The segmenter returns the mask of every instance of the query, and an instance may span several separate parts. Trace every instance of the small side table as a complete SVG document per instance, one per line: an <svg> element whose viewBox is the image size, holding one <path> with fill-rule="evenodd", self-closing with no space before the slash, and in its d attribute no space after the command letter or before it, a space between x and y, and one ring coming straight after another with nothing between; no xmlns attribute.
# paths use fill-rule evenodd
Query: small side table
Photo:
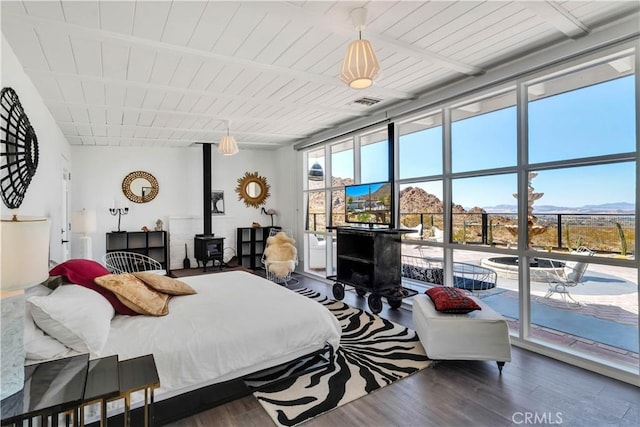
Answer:
<svg viewBox="0 0 640 427"><path fill-rule="evenodd" d="M89 361L88 369L83 402L83 406L80 410L80 426L85 426L84 413L84 406L99 402L101 406L100 427L107 427L107 419L106 404L108 399L119 395L119 378L118 371L119 367L117 355L106 357Z"/></svg>
<svg viewBox="0 0 640 427"><path fill-rule="evenodd" d="M29 420L29 425L32 425L32 418L39 417L42 423L48 424L47 418L51 416L51 426L58 427L58 414L76 410L81 404L83 399L88 366L88 353L76 356L25 366L25 385L23 390L8 397L1 401L1 422L2 426L15 424L22 425L22 420ZM73 426L78 426L78 417L73 416Z"/></svg>
<svg viewBox="0 0 640 427"><path fill-rule="evenodd" d="M131 393L144 390L145 395L144 406L144 426L147 427L153 424L153 414L154 390L160 386L159 376L158 375L154 357L152 354L125 360L118 361L119 380L119 395L114 398L108 400L124 399L124 426L129 427L131 423L130 405Z"/></svg>

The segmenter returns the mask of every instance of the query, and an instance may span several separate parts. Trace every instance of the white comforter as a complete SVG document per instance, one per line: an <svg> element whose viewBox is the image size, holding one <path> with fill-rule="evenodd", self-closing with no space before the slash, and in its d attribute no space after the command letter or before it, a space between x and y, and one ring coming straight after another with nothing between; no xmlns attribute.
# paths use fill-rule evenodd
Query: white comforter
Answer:
<svg viewBox="0 0 640 427"><path fill-rule="evenodd" d="M327 343L337 349L341 332L337 319L322 305L281 286L249 273L238 271L180 278L199 292L195 295L172 297L169 303L169 315L162 317L136 316L117 316L112 320L109 338L101 356L116 354L122 359L153 353L157 365L161 386L157 394L159 400L196 388L234 378L288 361L321 348Z"/></svg>

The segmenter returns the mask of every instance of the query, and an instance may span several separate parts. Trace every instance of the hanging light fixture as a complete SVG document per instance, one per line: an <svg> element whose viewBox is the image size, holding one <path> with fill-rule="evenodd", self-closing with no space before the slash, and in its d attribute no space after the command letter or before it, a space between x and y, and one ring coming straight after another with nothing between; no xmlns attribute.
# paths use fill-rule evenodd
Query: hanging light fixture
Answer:
<svg viewBox="0 0 640 427"><path fill-rule="evenodd" d="M366 16L367 12L365 8L358 8L351 11L352 23L358 32L359 36L358 40L352 41L348 47L343 62L340 73L340 79L346 84L355 89L363 89L369 87L374 83L374 79L378 74L380 70L380 65L371 44L368 40L362 38L362 32L365 28Z"/></svg>
<svg viewBox="0 0 640 427"><path fill-rule="evenodd" d="M223 136L219 144L218 149L219 152L224 155L229 156L237 154L239 150L236 142L234 137L229 134L230 121L226 121L227 129L227 134Z"/></svg>
<svg viewBox="0 0 640 427"><path fill-rule="evenodd" d="M322 167L318 162L316 159L315 162L311 167L308 173L308 179L312 181L321 181L324 179L324 175Z"/></svg>

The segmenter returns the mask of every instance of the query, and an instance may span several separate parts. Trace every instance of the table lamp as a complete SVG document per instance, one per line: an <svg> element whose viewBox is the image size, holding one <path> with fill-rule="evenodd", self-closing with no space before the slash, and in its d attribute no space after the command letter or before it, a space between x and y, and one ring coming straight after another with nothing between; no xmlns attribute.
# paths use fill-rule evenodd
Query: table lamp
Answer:
<svg viewBox="0 0 640 427"><path fill-rule="evenodd" d="M11 219L2 219L0 225L0 259L1 263L0 276L0 307L2 327L1 336L1 351L0 358L1 368L0 399L3 399L23 389L25 353L23 339L25 310L24 289L42 282L48 279L50 226L50 221L46 218L19 218L15 216Z"/></svg>
<svg viewBox="0 0 640 427"><path fill-rule="evenodd" d="M81 239L82 253L82 257L86 259L92 259L92 238L87 234L97 232L96 210L88 210L83 208L81 211L77 211L73 214L71 227L73 232L82 234Z"/></svg>

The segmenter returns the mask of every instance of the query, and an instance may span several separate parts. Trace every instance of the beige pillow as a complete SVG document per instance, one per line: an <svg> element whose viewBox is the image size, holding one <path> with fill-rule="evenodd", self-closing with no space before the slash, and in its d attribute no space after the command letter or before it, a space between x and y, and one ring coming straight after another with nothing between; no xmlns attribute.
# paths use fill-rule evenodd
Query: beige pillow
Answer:
<svg viewBox="0 0 640 427"><path fill-rule="evenodd" d="M95 283L113 292L122 303L137 313L156 316L163 316L168 314L168 305L169 295L155 291L147 286L132 274L126 273L121 274L110 274L94 278Z"/></svg>
<svg viewBox="0 0 640 427"><path fill-rule="evenodd" d="M181 281L169 277L147 272L134 272L133 275L144 282L148 286L156 290L156 291L171 295L189 295L198 293L190 286Z"/></svg>

